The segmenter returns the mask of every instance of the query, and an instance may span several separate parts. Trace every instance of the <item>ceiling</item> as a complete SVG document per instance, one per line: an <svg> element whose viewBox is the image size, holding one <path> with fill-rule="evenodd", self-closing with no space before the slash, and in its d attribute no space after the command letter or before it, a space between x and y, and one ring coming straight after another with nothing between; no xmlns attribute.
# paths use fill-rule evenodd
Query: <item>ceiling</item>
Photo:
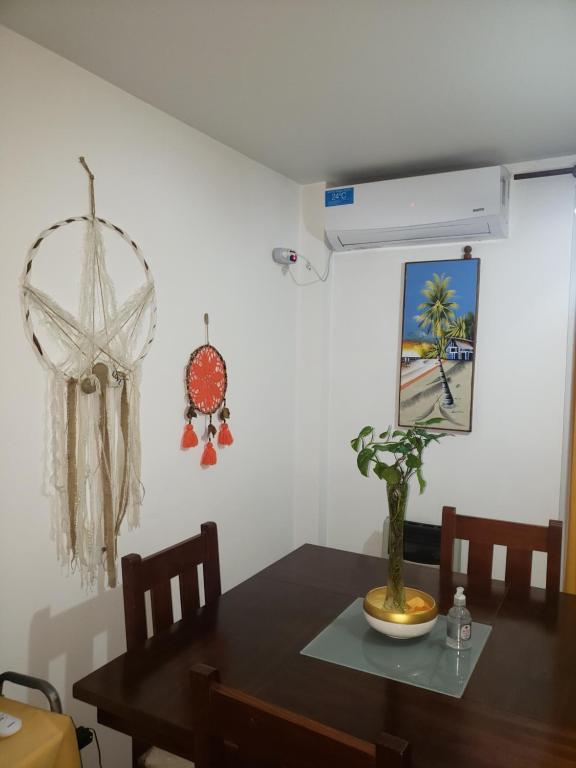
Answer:
<svg viewBox="0 0 576 768"><path fill-rule="evenodd" d="M576 153L576 0L49 0L0 0L0 22L207 134L301 183L325 180L337 183L494 164Z"/></svg>

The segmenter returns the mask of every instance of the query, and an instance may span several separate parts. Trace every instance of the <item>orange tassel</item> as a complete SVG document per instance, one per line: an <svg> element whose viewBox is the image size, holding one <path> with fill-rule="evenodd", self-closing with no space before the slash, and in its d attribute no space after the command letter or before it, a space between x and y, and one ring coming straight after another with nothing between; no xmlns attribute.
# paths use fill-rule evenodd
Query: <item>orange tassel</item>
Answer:
<svg viewBox="0 0 576 768"><path fill-rule="evenodd" d="M217 457L216 452L213 445L211 441L208 441L205 446L200 462L202 466L206 466L215 465L217 461Z"/></svg>
<svg viewBox="0 0 576 768"><path fill-rule="evenodd" d="M191 423L185 425L182 437L181 444L181 449L184 450L198 445L198 438Z"/></svg>
<svg viewBox="0 0 576 768"><path fill-rule="evenodd" d="M218 446L227 446L232 445L234 441L228 425L226 422L223 422L220 427L218 435Z"/></svg>

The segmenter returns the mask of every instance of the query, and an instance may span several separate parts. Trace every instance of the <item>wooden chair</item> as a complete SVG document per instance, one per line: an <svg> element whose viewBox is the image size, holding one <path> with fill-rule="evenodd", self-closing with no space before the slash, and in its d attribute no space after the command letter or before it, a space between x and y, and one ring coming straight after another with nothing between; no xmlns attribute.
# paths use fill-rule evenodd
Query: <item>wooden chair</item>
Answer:
<svg viewBox="0 0 576 768"><path fill-rule="evenodd" d="M442 514L442 530L440 568L442 573L447 574L452 571L452 553L455 539L469 540L468 572L469 578L480 584L488 585L492 577L493 551L494 544L507 547L505 581L514 591L526 591L530 586L533 550L547 553L546 588L549 593L558 593L560 588L560 578L562 535L562 522L550 519L548 527L490 519L458 515L455 508L444 506Z"/></svg>
<svg viewBox="0 0 576 768"><path fill-rule="evenodd" d="M171 579L178 576L182 618L193 615L200 606L200 599L197 568L202 564L205 603L209 604L220 596L221 588L217 527L214 522L206 522L201 525L201 533L180 543L143 558L137 554L129 554L122 558L123 591L127 650L136 649L146 641L148 636L147 627L145 595L149 590L151 598L152 633L156 634L174 624L171 587ZM192 766L188 762L133 739L133 765L149 768L160 768L164 765L177 766Z"/></svg>
<svg viewBox="0 0 576 768"><path fill-rule="evenodd" d="M267 703L253 696L220 684L217 670L199 663L190 671L198 737L195 743L195 768L411 768L410 745L404 740L384 733L375 745L364 741L282 708Z"/></svg>

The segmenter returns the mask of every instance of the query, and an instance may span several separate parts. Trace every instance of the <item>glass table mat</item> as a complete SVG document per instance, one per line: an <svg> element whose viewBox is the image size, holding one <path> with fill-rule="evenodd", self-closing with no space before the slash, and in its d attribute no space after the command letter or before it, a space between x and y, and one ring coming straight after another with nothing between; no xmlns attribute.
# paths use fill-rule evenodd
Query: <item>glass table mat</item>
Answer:
<svg viewBox="0 0 576 768"><path fill-rule="evenodd" d="M459 698L462 696L490 633L491 626L472 622L472 648L460 652L446 646L446 616L440 615L433 630L427 635L409 640L396 640L386 637L368 626L363 613L363 598L358 598L300 652L304 655Z"/></svg>

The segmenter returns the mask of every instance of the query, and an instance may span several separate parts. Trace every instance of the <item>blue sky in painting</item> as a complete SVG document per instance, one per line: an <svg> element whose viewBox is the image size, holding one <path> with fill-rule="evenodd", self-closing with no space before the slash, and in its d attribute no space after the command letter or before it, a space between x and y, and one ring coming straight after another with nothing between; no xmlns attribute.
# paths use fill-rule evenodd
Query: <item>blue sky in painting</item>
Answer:
<svg viewBox="0 0 576 768"><path fill-rule="evenodd" d="M403 338L415 340L420 339L426 339L414 318L419 313L418 306L424 299L421 292L426 280L431 279L434 273L451 277L448 287L456 291L455 295L452 300L458 304L457 315L465 314L470 311L476 313L476 305L478 260L470 259L440 261L410 263L406 264L404 313L403 320Z"/></svg>

